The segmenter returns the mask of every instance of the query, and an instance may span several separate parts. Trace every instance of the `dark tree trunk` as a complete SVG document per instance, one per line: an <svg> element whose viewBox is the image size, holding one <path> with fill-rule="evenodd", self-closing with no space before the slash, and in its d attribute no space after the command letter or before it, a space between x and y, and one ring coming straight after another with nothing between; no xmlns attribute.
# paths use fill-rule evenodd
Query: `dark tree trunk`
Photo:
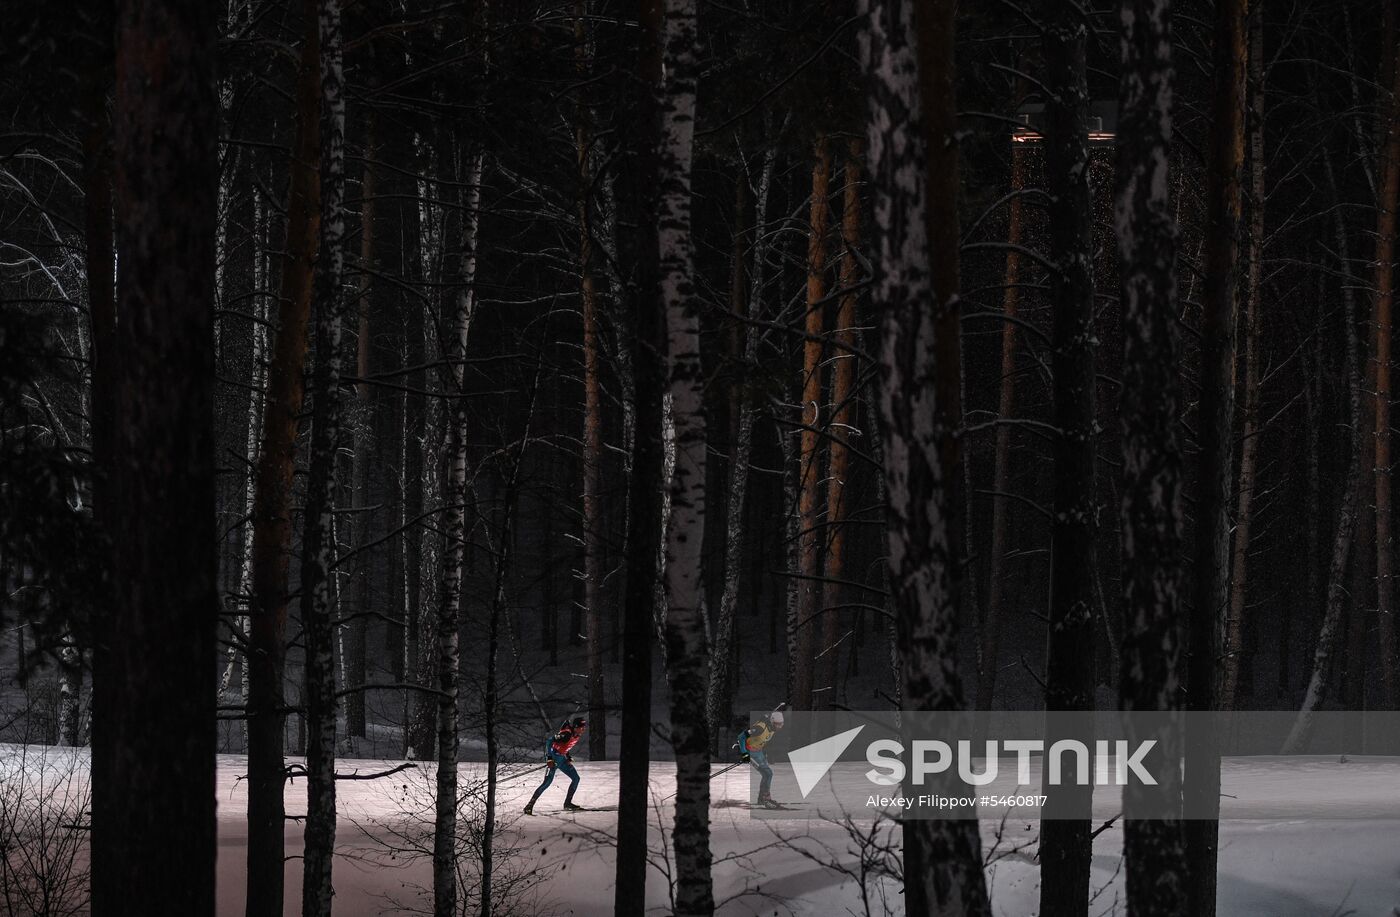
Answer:
<svg viewBox="0 0 1400 917"><path fill-rule="evenodd" d="M1373 416L1375 437L1375 534L1378 636L1385 710L1400 710L1400 659L1397 655L1393 564L1391 474L1391 343L1394 294L1394 262L1397 232L1397 210L1400 206L1400 66L1397 62L1396 44L1400 41L1400 13L1395 2L1386 2L1383 13L1379 103L1380 113L1378 134L1379 176L1377 185L1376 246L1373 261L1372 358L1374 362Z"/></svg>
<svg viewBox="0 0 1400 917"><path fill-rule="evenodd" d="M249 608L248 709L249 829L246 917L280 917L283 910L285 833L284 782L284 665L288 594L288 561L291 548L292 488L297 435L304 394L303 375L319 221L318 163L320 146L318 110L320 95L318 13L316 0L302 0L304 34L296 92L297 126L288 193L285 255L280 284L276 340L269 371L255 484L252 593Z"/></svg>
<svg viewBox="0 0 1400 917"><path fill-rule="evenodd" d="M1246 614L1249 550L1253 523L1260 431L1259 422L1259 343L1262 305L1261 294L1265 221L1265 167L1263 133L1265 67L1263 59L1263 1L1255 0L1250 16L1248 61L1250 213L1246 267L1243 372L1243 427L1233 536L1230 593L1224 632L1220 702L1221 709L1235 709L1242 689L1247 698L1253 688L1247 678L1240 684L1244 674L1251 670L1245 659Z"/></svg>
<svg viewBox="0 0 1400 917"><path fill-rule="evenodd" d="M1219 663L1229 588L1233 397L1244 133L1247 0L1219 0L1216 12L1211 138L1207 166L1207 218L1201 334L1202 359L1198 416L1198 481L1187 689L1190 711L1213 711L1218 704ZM1185 770L1187 807L1198 813L1218 811L1220 784L1218 738L1210 720L1202 719L1203 727L1188 731ZM1218 820L1199 819L1186 822L1190 913L1202 917L1215 915Z"/></svg>
<svg viewBox="0 0 1400 917"><path fill-rule="evenodd" d="M959 289L958 222L955 217L958 182L953 44L955 3L949 0L927 2L863 0L861 6L871 14L861 43L865 67L871 78L869 141L877 282L872 298L881 316L880 398L892 599L898 628L903 707L914 711L959 709L964 701L956 661L958 618L956 581L960 573L953 551L949 486L958 476L938 423L927 422L930 404L937 419L953 409L937 402L946 388L934 376L951 370L935 364L949 349L938 335L957 332L956 302ZM906 913L982 917L991 914L976 821L906 820L903 826Z"/></svg>
<svg viewBox="0 0 1400 917"><path fill-rule="evenodd" d="M799 540L798 619L796 623L796 655L788 661L794 688L789 702L797 709L812 709L816 692L826 686L815 683L819 655L828 648L819 645L823 533L819 520L820 470L819 428L822 422L822 375L824 299L826 294L826 238L829 220L829 185L832 161L829 140L823 135L815 143L811 190L803 353L800 399L798 536Z"/></svg>
<svg viewBox="0 0 1400 917"><path fill-rule="evenodd" d="M1175 233L1168 167L1172 137L1172 96L1175 77L1171 53L1171 0L1123 0L1122 71L1119 100L1116 225L1123 310L1123 385L1120 406L1123 463L1121 521L1123 536L1123 632L1119 688L1121 710L1174 712L1180 708L1179 620L1183 603L1182 548L1183 461L1180 439L1180 391ZM1142 788L1134 784L1125 789L1124 843L1128 913L1134 917L1184 917L1186 879L1181 821L1135 818L1134 807ZM1133 740L1156 739L1170 761L1180 750L1171 729L1157 733L1132 736ZM1179 798L1180 782L1164 784L1158 793ZM1179 770L1168 767L1161 772L1174 779Z"/></svg>
<svg viewBox="0 0 1400 917"><path fill-rule="evenodd" d="M216 20L202 3L177 0L118 3L116 23L116 103L113 127L117 211L119 347L122 359L112 437L119 460L110 467L112 517L136 521L115 538L109 614L94 650L97 715L93 724L92 913L101 917L117 915L212 917L215 907L215 631L219 608L215 516L214 331L218 108L214 77Z"/></svg>
<svg viewBox="0 0 1400 917"><path fill-rule="evenodd" d="M113 511L114 496L110 477L116 468L115 431L120 364L114 288L111 125L107 102L113 78L112 13L105 3L92 6L89 36L84 36L85 59L80 92L82 127L82 181L84 197L85 276L91 339L91 367L89 401L92 460L92 515L100 530L119 526ZM67 634L61 661L61 684L66 696L59 739L64 745L81 745L80 695L82 682L81 651Z"/></svg>
<svg viewBox="0 0 1400 917"><path fill-rule="evenodd" d="M992 710L998 675L1003 606L1011 605L1007 595L1012 592L1010 578L1006 574L1006 556L1010 547L1012 434L1011 420L1015 410L1016 359L1018 328L1016 323L1021 299L1021 255L1018 248L1023 244L1023 196L1028 168L1025 144L1013 142L1011 152L1011 200L1009 204L1007 239L1009 247L1006 256L1002 310L1004 321L1001 333L1001 364L997 427L994 456L991 537L988 571L988 593L985 614L981 623L979 653L980 668L975 707L980 710ZM1017 106L1026 94L1023 79L1018 81Z"/></svg>
<svg viewBox="0 0 1400 917"><path fill-rule="evenodd" d="M851 508L846 498L850 458L849 444L857 419L854 383L857 357L853 350L857 326L856 309L860 271L856 254L861 245L861 159L864 147L857 139L849 142L844 168L843 210L841 228L843 246L840 271L841 296L833 336L831 391L832 414L828 442L826 515L823 543L826 547L825 579L822 590L821 655L817 668L819 682L823 687L821 702L829 705L838 701L839 647L841 640L841 580L845 575L846 546L845 523Z"/></svg>
<svg viewBox="0 0 1400 917"><path fill-rule="evenodd" d="M603 584L606 525L601 493L603 454L598 298L593 270L591 204L593 175L590 163L592 138L589 109L581 101L576 112L576 161L578 180L579 262L582 308L584 369L583 506L584 600L586 625L590 759L598 762L607 758L606 689L604 663L605 644ZM575 17L576 67L581 80L587 80L591 69L587 29L585 0L577 0ZM552 657L557 640L551 639Z"/></svg>
<svg viewBox="0 0 1400 917"><path fill-rule="evenodd" d="M1359 523L1363 475L1372 462L1371 438L1362 434L1362 371L1355 296L1349 282L1342 285L1342 319L1346 352L1347 412L1350 451L1328 569L1326 601L1315 644L1311 672L1301 707L1284 748L1285 755L1305 752L1312 726L1313 715L1328 696L1337 677L1337 653L1349 597L1353 602L1347 623L1355 630L1364 628L1365 613L1364 590L1357 588L1349 590L1346 583L1349 559L1354 573L1364 571L1371 555L1365 549L1364 534L1367 528ZM1339 265L1348 265L1350 249L1346 226L1339 207L1333 206L1333 224ZM1356 639L1347 655L1347 675L1353 682L1364 670L1364 640ZM1339 202L1337 181L1329 153L1323 150L1323 172L1334 200ZM1361 709L1358 703L1350 709Z"/></svg>
<svg viewBox="0 0 1400 917"><path fill-rule="evenodd" d="M645 912L645 891L648 866L647 826L651 720L653 617L657 578L657 546L661 538L663 473L662 394L666 382L664 325L657 301L659 274L655 187L649 177L657 174L659 107L656 95L662 80L662 0L642 0L638 82L635 99L631 200L637 227L630 255L635 266L631 288L633 341L631 359L636 406L627 537L627 579L624 599L622 716L620 755L617 867L614 910L619 917L641 917Z"/></svg>
<svg viewBox="0 0 1400 917"><path fill-rule="evenodd" d="M737 615L744 541L744 515L749 503L748 488L753 436L757 410L743 384L737 381L731 403L736 414L734 444L731 455L727 513L723 589L715 627L715 645L711 660L707 707L711 733L718 736L718 747L724 746L732 712L731 658L737 648L735 620ZM777 150L771 147L765 154L756 196L752 254L753 266L749 273L748 288L736 294L736 306L743 309L745 318L754 319L760 314L767 243L765 236L767 208ZM757 326L750 321L743 327L740 372L750 372L757 364L759 336ZM735 281L742 284L744 272L742 267L735 267ZM761 574L752 577L752 588L757 590L761 581ZM743 258L742 246L736 246L735 259ZM753 553L755 561L764 555L760 550Z"/></svg>
<svg viewBox="0 0 1400 917"><path fill-rule="evenodd" d="M371 600L372 555L367 547L371 540L370 473L374 447L374 397L368 382L360 381L355 384L355 403L351 450L351 504L353 508L350 547L358 552L352 565L351 618L346 630L345 684L351 691L346 696L346 732L349 737L364 738L366 734L366 693L362 689L366 681L367 657L367 633ZM363 381L371 373L371 310L372 268L374 259L377 183L373 162L376 133L373 108L367 114L365 130L365 163L361 188L362 207L361 218L360 271L356 294L356 376Z"/></svg>
<svg viewBox="0 0 1400 917"><path fill-rule="evenodd" d="M1045 79L1053 92L1046 106L1046 173L1049 198L1052 317L1052 376L1054 481L1045 705L1047 711L1093 711L1095 683L1095 607L1093 581L1097 527L1095 455L1095 334L1089 187L1088 98L1085 58L1087 19L1071 5L1053 2L1044 33ZM1089 820L1092 786L1052 787L1046 784L1047 807L1055 816L1040 823L1041 913L1045 917L1082 917L1089 908L1089 869L1093 851Z"/></svg>

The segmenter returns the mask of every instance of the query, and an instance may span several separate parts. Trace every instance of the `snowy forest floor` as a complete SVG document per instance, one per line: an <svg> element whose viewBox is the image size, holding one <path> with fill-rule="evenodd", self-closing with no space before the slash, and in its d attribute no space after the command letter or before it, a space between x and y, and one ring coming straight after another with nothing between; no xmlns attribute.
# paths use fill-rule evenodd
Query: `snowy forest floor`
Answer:
<svg viewBox="0 0 1400 917"><path fill-rule="evenodd" d="M714 780L712 819L716 895L724 915L903 913L896 882L880 874L899 852L893 824L856 823L858 831L830 822L749 813L749 773L739 768ZM1224 821L1221 826L1220 913L1232 917L1390 917L1400 905L1400 820L1282 820ZM618 774L616 762L579 762L582 781L576 800L591 811L562 813L565 780L558 779L541 800L534 818L520 813L541 776L524 765L504 766L499 791L495 895L499 914L611 914ZM423 912L431 905L432 766L427 764L380 779L338 781L339 818L335 913L344 917ZM30 848L39 829L53 843L56 829L86 804L87 750L0 744L0 825L30 831ZM982 828L995 914L1017 917L1036 914L1038 891L1034 822L984 822ZM243 914L247 787L244 757L218 757L219 914ZM667 909L670 869L665 836L672 820L673 765L659 761L652 766L651 870L647 903L659 911ZM1093 916L1122 914L1121 823L1097 835L1093 867ZM461 877L466 907L475 900L483 767L464 763ZM287 831L287 913L296 913L300 896L301 823L290 819ZM342 760L340 774L374 774L387 769L383 760ZM304 811L305 781L295 779L286 790L289 817Z"/></svg>

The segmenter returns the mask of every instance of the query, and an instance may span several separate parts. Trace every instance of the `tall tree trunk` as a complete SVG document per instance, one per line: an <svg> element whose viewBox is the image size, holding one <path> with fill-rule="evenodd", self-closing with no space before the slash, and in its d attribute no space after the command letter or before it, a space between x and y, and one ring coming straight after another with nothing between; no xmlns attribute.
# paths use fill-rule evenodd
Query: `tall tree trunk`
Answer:
<svg viewBox="0 0 1400 917"><path fill-rule="evenodd" d="M499 777L500 744L498 735L499 691L498 662L501 622L506 610L506 582L515 534L514 521L519 501L519 483L525 450L530 442L543 363L536 366L535 380L531 387L524 428L502 494L504 510L487 626L487 645L484 688L482 697L485 740L487 755L487 780L480 846L481 866L479 917L492 917L496 903L493 885L495 863L494 846Z"/></svg>
<svg viewBox="0 0 1400 917"><path fill-rule="evenodd" d="M333 524L341 411L340 379L344 299L341 287L344 273L345 203L345 93L339 0L318 0L320 54L320 234L314 294L316 359L313 383L312 442L304 521L300 608L305 641L305 705L308 800L304 836L302 917L330 917L332 909L332 869L336 831L336 798L335 779L337 712L334 660L334 610L328 588L336 553Z"/></svg>
<svg viewBox="0 0 1400 917"><path fill-rule="evenodd" d="M1236 311L1239 281L1239 249L1244 133L1247 0L1220 0L1216 12L1210 146L1207 162L1207 231L1205 256L1198 433L1198 488L1193 565L1194 573L1187 686L1189 710L1203 712L1216 709L1223 620L1229 601L1230 528ZM1218 736L1211 718L1201 718L1186 736L1185 769L1187 808L1197 813L1218 811L1220 784ZM1186 821L1189 911L1201 917L1214 917L1216 904L1216 872L1219 827L1216 818Z"/></svg>
<svg viewBox="0 0 1400 917"><path fill-rule="evenodd" d="M408 386L418 392L424 391L429 377L425 369L429 352L436 352L435 290L439 284L442 241L437 209L430 201L435 193L437 152L422 143L427 177L418 183L416 247L422 284L426 292L421 302L410 308L406 330L409 358ZM433 525L416 525L406 533L408 610L416 630L411 659L414 684L428 686L434 679L435 666L431 628L435 616L432 592L436 552L440 539ZM421 395L411 396L407 426L411 452L407 462L410 474L406 500L417 515L438 510L437 478L439 450L440 406ZM411 701L412 708L406 728L408 756L426 761L435 755L435 698L426 692L417 692Z"/></svg>
<svg viewBox="0 0 1400 917"><path fill-rule="evenodd" d="M799 511L800 469L798 444L795 438L780 422L777 427L781 453L783 458L782 491L784 562L785 576L783 611L786 655L789 661L800 658L800 601L801 581L798 575L800 567L800 515ZM796 666L789 663L785 685L785 697L796 697Z"/></svg>
<svg viewBox="0 0 1400 917"><path fill-rule="evenodd" d="M647 830L651 719L653 616L658 569L656 547L662 536L663 449L661 439L666 347L665 330L656 297L659 286L659 251L656 189L652 177L658 174L659 94L662 81L662 0L642 0L639 11L638 79L635 87L629 203L635 208L635 235L629 259L633 262L631 367L636 406L627 530L627 577L624 604L622 717L620 750L617 864L614 911L620 917L643 917L648 861Z"/></svg>
<svg viewBox="0 0 1400 917"><path fill-rule="evenodd" d="M269 372L255 485L252 587L249 606L248 701L249 830L246 917L280 917L283 907L285 831L284 784L284 668L292 514L292 487L298 426L304 395L303 375L319 221L318 167L320 144L318 111L320 95L318 13L316 0L302 0L304 34L296 92L297 125L287 200L286 255L281 275L276 341Z"/></svg>
<svg viewBox="0 0 1400 917"><path fill-rule="evenodd" d="M1046 711L1093 711L1095 683L1095 608L1092 570L1096 563L1095 344L1088 136L1088 95L1085 59L1087 22L1082 12L1066 4L1054 3L1043 34L1047 86L1052 90L1046 106L1046 176L1051 203L1049 213L1053 321L1052 350L1054 490L1051 529L1051 556L1045 704ZM1042 821L1039 854L1041 866L1041 914L1045 917L1081 917L1089 910L1092 849L1089 818L1092 786L1053 786L1046 784L1047 805L1056 817Z"/></svg>
<svg viewBox="0 0 1400 917"><path fill-rule="evenodd" d="M1238 699L1243 658L1248 572L1248 554L1252 528L1259 435L1259 333L1262 305L1260 301L1265 222L1265 166L1263 140L1264 90L1263 31L1263 0L1256 0L1250 17L1248 62L1250 101L1248 145L1250 180L1250 215L1247 258L1244 328L1243 426L1228 611L1225 624L1220 703L1221 709L1235 709Z"/></svg>
<svg viewBox="0 0 1400 917"><path fill-rule="evenodd" d="M853 138L849 143L844 168L843 210L841 228L843 247L840 271L841 296L834 330L831 387L832 418L829 426L825 534L821 541L826 547L825 581L822 585L821 664L816 667L822 692L821 703L830 704L837 702L838 648L841 639L841 589L846 553L845 522L849 507L846 497L850 456L849 443L857 421L854 381L856 366L854 347L857 322L856 309L860 271L856 253L861 244L861 162L864 144Z"/></svg>
<svg viewBox="0 0 1400 917"><path fill-rule="evenodd" d="M1375 439L1374 485L1375 489L1375 536L1378 639L1386 710L1400 709L1400 657L1397 657L1393 568L1390 423L1392 314L1394 297L1394 264L1397 230L1397 210L1400 206L1400 68L1397 64L1396 42L1400 42L1400 15L1394 2L1384 4L1380 77L1378 146L1380 159L1377 189L1376 244L1374 264L1372 324L1374 373L1373 415Z"/></svg>
<svg viewBox="0 0 1400 917"><path fill-rule="evenodd" d="M218 108L214 71L217 20L202 2L147 0L117 4L113 143L117 207L117 343L123 358L113 413L110 518L131 521L113 541L111 600L94 649L96 714L93 726L92 913L97 916L167 914L213 917L215 906L215 687L218 549L215 526L214 331ZM171 843L172 826L178 826L179 843Z"/></svg>
<svg viewBox="0 0 1400 917"><path fill-rule="evenodd" d="M463 198L463 237L462 286L456 296L453 332L447 353L451 378L455 384L448 449L448 475L444 490L447 505L444 528L446 537L436 629L437 677L437 747L436 810L433 852L434 917L457 917L457 874L456 851L458 751L459 616L466 557L466 522L468 494L468 401L465 383L468 338L477 301L475 282L484 155L479 149L470 155Z"/></svg>
<svg viewBox="0 0 1400 917"><path fill-rule="evenodd" d="M947 348L937 337L958 327L955 319L959 282L953 38L954 1L861 0L870 17L861 41L865 68L871 79L869 142L878 276L873 298L881 316L882 347L879 383L892 599L898 625L903 707L912 710L950 710L963 706L962 686L957 670L957 565L951 546L949 484L957 478L938 430L939 399L945 389L933 376L950 370L934 364ZM976 821L904 821L905 908L909 914L990 915Z"/></svg>
<svg viewBox="0 0 1400 917"><path fill-rule="evenodd" d="M241 556L235 601L246 612L238 617L219 690L221 697L229 690L237 664L241 659L243 701L247 700L247 677L246 648L249 619L247 613L252 580L256 470L261 429L260 422L265 406L268 374L269 312L266 293L267 275L264 248L266 244L265 209L261 194L255 191L253 205L253 304L248 403L246 415L245 455L248 469L244 481Z"/></svg>
<svg viewBox="0 0 1400 917"><path fill-rule="evenodd" d="M697 80L697 0L666 0L664 8L664 81L661 87L661 139L658 159L660 300L666 314L669 380L675 429L676 459L671 489L671 514L666 530L667 672L670 691L671 741L676 757L677 789L672 840L676 861L677 884L675 906L677 915L706 917L714 912L709 836L710 756L705 700L709 660L702 560L706 504L706 422L704 409L699 300L694 284L691 190Z"/></svg>
<svg viewBox="0 0 1400 917"><path fill-rule="evenodd" d="M1007 250L1005 267L1002 312L1000 384L994 457L991 537L986 611L981 625L979 650L980 668L976 699L976 709L989 711L993 705L998 674L1003 605L1008 605L1007 595L1010 579L1005 572L1006 556L1010 546L1012 433L1011 419L1015 409L1016 361L1021 260L1019 248L1023 243L1023 194L1026 182L1027 162L1023 142L1011 144L1011 199L1008 206ZM1018 82L1017 101L1018 107L1026 93L1024 78Z"/></svg>
<svg viewBox="0 0 1400 917"><path fill-rule="evenodd" d="M371 453L375 446L373 432L374 396L368 382L360 381L355 384L355 412L352 436L351 504L353 508L351 547L358 552L352 567L352 595L347 633L347 656L344 677L349 692L345 699L347 736L364 739L366 733L366 695L362 688L366 682L368 613L370 608L372 564L367 546L372 540L369 510ZM372 108L366 114L365 139L365 162L361 190L362 199L360 269L356 293L356 376L365 381L371 370L371 309L372 269L374 258L377 183L374 168L376 125L374 113Z"/></svg>
<svg viewBox="0 0 1400 917"><path fill-rule="evenodd" d="M1175 233L1169 169L1175 72L1171 54L1171 0L1124 0L1122 8L1122 76L1120 82L1115 224L1120 260L1120 289L1123 306L1123 385L1120 406L1123 466L1121 510L1123 631L1119 684L1120 706L1125 711L1172 712L1180 709L1179 624L1182 603L1183 458L1179 434L1181 408L1178 334ZM1134 806L1142 797L1142 787L1132 783L1125 791L1124 843L1128 913L1134 917L1178 917L1186 913L1184 844L1180 819L1152 820L1135 817ZM1176 760L1180 750L1172 729L1129 737L1137 740L1157 739L1167 760ZM1156 792L1180 799L1178 768L1162 768L1168 781Z"/></svg>
<svg viewBox="0 0 1400 917"><path fill-rule="evenodd" d="M820 472L820 427L821 421L824 299L826 294L826 240L829 218L829 184L833 157L825 134L814 143L807 263L806 302L800 413L799 490L799 536L797 655L788 661L795 690L789 701L797 709L813 709L817 656L827 648L818 646L821 588L823 538L819 518Z"/></svg>
<svg viewBox="0 0 1400 917"><path fill-rule="evenodd" d="M607 722L604 659L605 645L603 592L606 524L601 495L603 453L598 298L593 271L591 203L593 177L591 167L592 133L590 111L581 99L577 107L575 128L578 195L580 295L582 303L584 374L583 533L590 760L599 761L607 759ZM576 69L581 80L587 80L591 71L586 0L576 0L575 11Z"/></svg>
<svg viewBox="0 0 1400 917"><path fill-rule="evenodd" d="M82 122L82 181L84 197L84 263L90 330L91 369L89 399L92 460L92 505L94 521L104 531L119 524L112 511L113 496L110 476L115 471L115 428L120 365L114 287L111 125L107 101L113 77L112 20L106 3L92 7L80 93ZM62 701L60 739L64 745L81 745L81 653L70 633L65 633L60 668Z"/></svg>
<svg viewBox="0 0 1400 917"><path fill-rule="evenodd" d="M730 667L743 557L743 520L748 490L748 482L756 409L743 383L739 381L733 406L737 414L737 426L731 462L727 509L723 588L715 626L715 645L712 655L707 700L708 718L712 732L718 735L721 747L728 730L732 708L732 688ZM770 147L765 153L757 188L753 229L752 265L744 298L747 321L743 330L742 373L752 372L757 363L759 336L754 320L761 314L765 260L767 255L766 214L776 158L776 147Z"/></svg>
<svg viewBox="0 0 1400 917"><path fill-rule="evenodd" d="M1312 669L1301 707L1284 747L1284 753L1301 753L1306 750L1315 713L1329 694L1337 649L1341 639L1343 620L1349 596L1346 582L1348 562L1355 549L1357 568L1363 563L1365 556L1353 540L1361 531L1359 524L1362 478L1372 458L1362 431L1362 376L1360 346L1356 324L1357 306L1351 284L1344 280L1341 285L1345 347L1345 372L1348 388L1347 411L1350 453L1328 569L1326 602L1314 649ZM1348 268L1350 249L1346 226L1339 207L1333 206L1333 224L1339 264L1343 273ZM1335 172L1328 150L1322 151L1324 174L1335 204L1340 201ZM1354 599L1351 619L1355 622L1364 610L1364 602L1356 589Z"/></svg>
<svg viewBox="0 0 1400 917"><path fill-rule="evenodd" d="M93 513L100 526L111 522L111 483L108 476L114 471L117 386L121 364L116 350L118 330L114 292L115 275L112 201L112 127L107 103L113 77L112 21L105 4L94 5L81 91L83 128L82 143L82 177L84 197L84 263L90 324L92 367L90 385L91 439L94 472Z"/></svg>

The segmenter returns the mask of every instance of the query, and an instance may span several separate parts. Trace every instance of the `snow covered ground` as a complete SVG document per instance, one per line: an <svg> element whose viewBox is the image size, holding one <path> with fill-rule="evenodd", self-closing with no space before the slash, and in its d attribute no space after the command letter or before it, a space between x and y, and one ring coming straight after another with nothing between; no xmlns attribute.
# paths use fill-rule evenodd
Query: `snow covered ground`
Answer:
<svg viewBox="0 0 1400 917"><path fill-rule="evenodd" d="M1392 917L1400 903L1400 820L1284 819L1224 821L1221 826L1220 913L1232 917L1324 917L1348 914ZM873 868L881 857L874 844L862 858L858 838L836 823L781 816L753 818L748 808L749 775L741 768L714 780L713 838L717 897L725 914L866 914L859 877L861 862ZM532 765L508 766L500 791L500 868L511 888L497 891L515 913L611 914L617 779L617 763L579 763L583 780L577 800L592 811L562 814L563 781L555 781L531 818L519 813L539 779L537 772L509 779ZM431 835L431 765L376 780L342 780L338 786L341 819L336 867L336 913L345 917L369 917L424 909L431 868L421 846ZM983 822L996 914L1027 917L1036 913L1039 871L1034 861L1035 824ZM245 760L240 756L221 756L218 762L219 912L234 917L243 913L244 861L247 849ZM85 779L87 752L0 744L0 796L31 805ZM652 869L647 902L659 911L666 907L669 869L661 826L670 826L674 766L660 761L653 765ZM1094 861L1095 915L1122 914L1121 830L1116 824L1097 836ZM300 890L300 824L288 823L288 914L297 913ZM1270 769L1267 759L1227 760L1224 782L1267 783ZM903 911L896 886L874 876L865 886L871 914L885 913L882 893L895 913ZM381 760L340 761L339 772L377 773L395 765ZM287 790L288 814L303 811L305 782L297 779ZM462 783L468 790L482 778L481 765L462 765ZM471 884L474 843L467 837L463 873ZM42 773L42 788L32 782Z"/></svg>

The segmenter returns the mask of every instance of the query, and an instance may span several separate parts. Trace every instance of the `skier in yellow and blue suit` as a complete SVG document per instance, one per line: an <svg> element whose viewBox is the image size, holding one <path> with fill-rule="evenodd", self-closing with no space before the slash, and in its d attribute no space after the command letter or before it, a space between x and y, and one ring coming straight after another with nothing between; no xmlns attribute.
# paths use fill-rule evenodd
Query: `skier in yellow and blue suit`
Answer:
<svg viewBox="0 0 1400 917"><path fill-rule="evenodd" d="M771 787L773 772L766 757L765 746L784 725L784 714L780 711L774 711L765 719L758 720L738 735L736 746L740 754L741 761L752 764L759 772L761 776L758 803L767 808L778 807L771 796Z"/></svg>

